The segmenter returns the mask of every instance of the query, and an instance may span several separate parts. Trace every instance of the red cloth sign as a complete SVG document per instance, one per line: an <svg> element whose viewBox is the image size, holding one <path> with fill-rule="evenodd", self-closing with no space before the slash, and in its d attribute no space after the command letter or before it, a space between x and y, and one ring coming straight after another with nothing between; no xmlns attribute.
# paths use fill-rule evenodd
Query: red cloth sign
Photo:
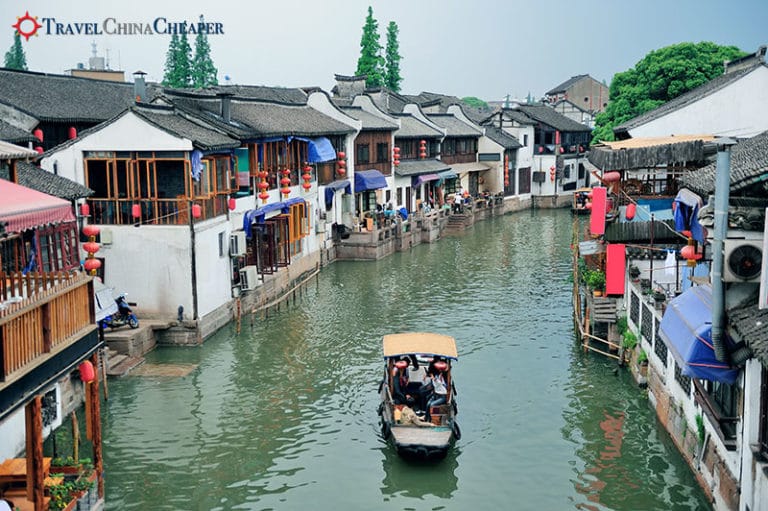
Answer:
<svg viewBox="0 0 768 511"><path fill-rule="evenodd" d="M606 295L624 295L626 265L625 244L608 244L606 252Z"/></svg>
<svg viewBox="0 0 768 511"><path fill-rule="evenodd" d="M601 235L605 233L605 224L607 196L607 189L603 187L594 187L592 190L592 204L590 220L590 231L593 236Z"/></svg>

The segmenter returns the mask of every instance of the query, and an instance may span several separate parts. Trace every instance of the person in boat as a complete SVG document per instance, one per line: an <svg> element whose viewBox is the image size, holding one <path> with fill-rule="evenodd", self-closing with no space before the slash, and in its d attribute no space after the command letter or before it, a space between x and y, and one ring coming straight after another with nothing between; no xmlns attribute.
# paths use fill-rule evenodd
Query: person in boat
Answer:
<svg viewBox="0 0 768 511"><path fill-rule="evenodd" d="M447 384L445 379L444 372L447 366L446 362L442 360L436 360L431 363L425 376L424 388L431 388L424 407L426 414L425 420L431 421L430 411L432 406L438 406L447 403Z"/></svg>
<svg viewBox="0 0 768 511"><path fill-rule="evenodd" d="M414 398L408 391L409 377L407 369L409 364L406 359L400 359L395 362L395 368L393 372L393 400L395 404L410 405L412 406L414 402Z"/></svg>

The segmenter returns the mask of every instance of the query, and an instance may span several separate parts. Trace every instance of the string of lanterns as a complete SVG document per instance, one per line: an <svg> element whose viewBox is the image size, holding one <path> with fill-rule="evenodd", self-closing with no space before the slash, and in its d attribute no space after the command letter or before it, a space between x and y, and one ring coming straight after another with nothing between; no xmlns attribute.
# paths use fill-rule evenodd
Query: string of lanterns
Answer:
<svg viewBox="0 0 768 511"><path fill-rule="evenodd" d="M84 262L83 266L86 272L90 273L90 275L95 276L102 264L100 260L95 258L94 255L100 249L100 245L96 241L96 236L100 233L100 229L96 225L89 224L83 227L82 231L85 236L87 236L89 241L83 244L83 248L88 254ZM83 206L88 206L84 204Z"/></svg>
<svg viewBox="0 0 768 511"><path fill-rule="evenodd" d="M419 155L421 159L425 159L427 156L427 149L426 147L427 143L425 140L421 140L420 143L420 150Z"/></svg>
<svg viewBox="0 0 768 511"><path fill-rule="evenodd" d="M400 165L400 149L398 146L394 146L393 149L393 163L396 168Z"/></svg>
<svg viewBox="0 0 768 511"><path fill-rule="evenodd" d="M504 184L505 188L508 188L510 184L509 175L509 157L506 153L504 159Z"/></svg>
<svg viewBox="0 0 768 511"><path fill-rule="evenodd" d="M311 175L312 168L306 161L303 169L304 173L303 172L302 178L304 182L302 184L302 188L308 193L311 188L311 180L312 176Z"/></svg>
<svg viewBox="0 0 768 511"><path fill-rule="evenodd" d="M346 173L346 154L342 151L337 152L337 174L342 178Z"/></svg>

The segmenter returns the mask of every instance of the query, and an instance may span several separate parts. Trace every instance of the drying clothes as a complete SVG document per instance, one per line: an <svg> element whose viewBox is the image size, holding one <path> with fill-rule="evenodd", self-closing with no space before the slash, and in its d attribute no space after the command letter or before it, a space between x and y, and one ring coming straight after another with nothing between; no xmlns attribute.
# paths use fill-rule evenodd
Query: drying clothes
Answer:
<svg viewBox="0 0 768 511"><path fill-rule="evenodd" d="M667 250L665 261L665 275L674 275L676 267L676 258L674 250Z"/></svg>

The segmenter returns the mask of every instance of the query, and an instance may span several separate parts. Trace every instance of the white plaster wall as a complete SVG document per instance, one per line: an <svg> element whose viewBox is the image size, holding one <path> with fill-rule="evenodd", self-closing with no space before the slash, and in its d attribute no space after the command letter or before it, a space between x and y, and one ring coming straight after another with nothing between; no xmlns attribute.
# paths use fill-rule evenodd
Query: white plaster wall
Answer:
<svg viewBox="0 0 768 511"><path fill-rule="evenodd" d="M358 132L362 129L362 121L352 118L336 107L330 100L329 96L323 91L311 93L308 97L307 104L314 109L332 118L349 126Z"/></svg>
<svg viewBox="0 0 768 511"><path fill-rule="evenodd" d="M225 216L220 216L195 225L196 270L198 297L198 316L202 317L232 300L231 283L231 268L229 254L229 236L231 232L231 228ZM223 244L221 256L219 250L219 234L223 235ZM185 311L192 313L192 308L185 307Z"/></svg>
<svg viewBox="0 0 768 511"><path fill-rule="evenodd" d="M12 458L16 457L25 450L25 437L26 433L25 426L25 408L21 407L4 420L0 425L0 455L0 459Z"/></svg>
<svg viewBox="0 0 768 511"><path fill-rule="evenodd" d="M401 125L401 121L399 117L393 117L388 115L377 107L369 95L362 94L364 95L359 95L354 98L352 104L361 108L367 112L393 123L397 124L399 130Z"/></svg>
<svg viewBox="0 0 768 511"><path fill-rule="evenodd" d="M746 510L748 505L749 510L768 510L768 476L762 470L767 464L755 460L751 450L750 445L756 444L759 440L761 376L762 364L754 358L747 362L744 371L744 410L743 417L744 425L741 455L742 472L740 510Z"/></svg>
<svg viewBox="0 0 768 511"><path fill-rule="evenodd" d="M478 139L478 153L499 154L500 161L484 161L483 163L491 167L484 175L485 182L481 188L487 189L493 193L497 193L503 191L503 185L504 147L484 135ZM514 176L514 168L510 173L510 181Z"/></svg>
<svg viewBox="0 0 768 511"><path fill-rule="evenodd" d="M677 134L713 134L719 136L744 137L752 137L768 129L768 67L760 66L734 83L684 107L629 131L633 138L643 137L666 136Z"/></svg>

